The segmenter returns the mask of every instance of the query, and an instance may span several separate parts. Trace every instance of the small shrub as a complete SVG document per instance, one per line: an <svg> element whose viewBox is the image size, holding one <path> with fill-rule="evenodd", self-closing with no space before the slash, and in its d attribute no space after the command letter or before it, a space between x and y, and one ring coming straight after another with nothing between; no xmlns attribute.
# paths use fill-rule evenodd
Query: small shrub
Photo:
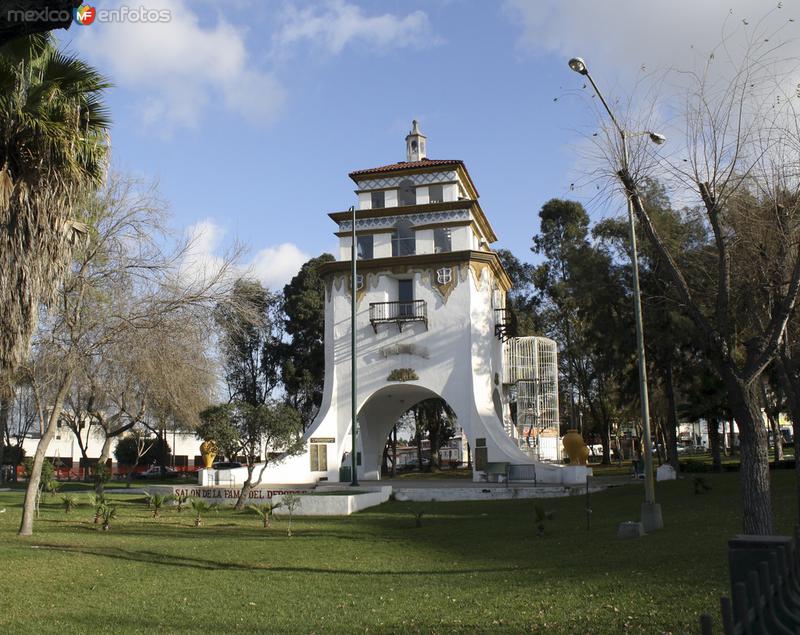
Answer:
<svg viewBox="0 0 800 635"><path fill-rule="evenodd" d="M215 507L202 500L196 499L191 499L190 502L191 507L195 513L195 527L201 527L203 522L202 519L202 515L211 511Z"/></svg>
<svg viewBox="0 0 800 635"><path fill-rule="evenodd" d="M160 494L152 494L150 501L150 505L153 510L153 518L159 517L161 508L167 500L167 496Z"/></svg>
<svg viewBox="0 0 800 635"><path fill-rule="evenodd" d="M62 503L65 513L68 514L73 511L78 504L78 498L73 494L67 494L62 497Z"/></svg>
<svg viewBox="0 0 800 635"><path fill-rule="evenodd" d="M269 528L271 525L271 520L275 509L281 507L281 503L265 502L267 503L249 505L248 508L255 513L262 519L264 528Z"/></svg>
<svg viewBox="0 0 800 635"><path fill-rule="evenodd" d="M289 513L287 532L288 537L292 536L291 526L293 513L301 504L301 499L298 495L289 493L281 496L281 504L286 507Z"/></svg>
<svg viewBox="0 0 800 635"><path fill-rule="evenodd" d="M94 509L94 518L93 523L98 524L103 514L104 509L106 506L106 500L104 494L100 493L90 493L88 496L89 505Z"/></svg>
<svg viewBox="0 0 800 635"><path fill-rule="evenodd" d="M102 531L109 531L110 525L111 520L116 518L116 506L109 505L104 502L101 506L101 516L103 521L102 526Z"/></svg>
<svg viewBox="0 0 800 635"><path fill-rule="evenodd" d="M177 512L180 513L189 500L189 496L185 492L180 494L176 494L171 498L175 501L177 508Z"/></svg>
<svg viewBox="0 0 800 635"><path fill-rule="evenodd" d="M555 516L555 512L551 510L547 511L539 504L535 504L535 525L537 533L537 536L542 536L545 534L547 522L552 522Z"/></svg>
<svg viewBox="0 0 800 635"><path fill-rule="evenodd" d="M43 488L49 495L53 496L57 494L60 490L62 485L60 481L56 480L55 478L51 478L48 482L43 484Z"/></svg>

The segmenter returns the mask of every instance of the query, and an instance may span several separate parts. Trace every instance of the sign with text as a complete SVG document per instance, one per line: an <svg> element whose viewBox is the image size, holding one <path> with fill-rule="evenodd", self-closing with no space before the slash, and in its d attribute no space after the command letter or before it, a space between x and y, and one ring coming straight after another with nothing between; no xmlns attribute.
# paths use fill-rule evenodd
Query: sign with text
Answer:
<svg viewBox="0 0 800 635"><path fill-rule="evenodd" d="M209 487L201 487L171 486L173 496L178 495L186 495L192 498L205 500L213 504L230 505L236 504L241 492L241 488ZM260 487L252 489L248 494L247 502L269 501L275 496L280 496L286 494L308 494L312 491L307 488L290 488L273 487L265 488ZM163 491L159 486L158 490Z"/></svg>

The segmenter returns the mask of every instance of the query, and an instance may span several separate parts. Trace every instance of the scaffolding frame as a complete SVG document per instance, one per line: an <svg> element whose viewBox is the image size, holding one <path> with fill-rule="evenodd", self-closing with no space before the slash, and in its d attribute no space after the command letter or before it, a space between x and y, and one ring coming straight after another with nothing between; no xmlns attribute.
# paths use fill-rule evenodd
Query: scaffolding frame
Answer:
<svg viewBox="0 0 800 635"><path fill-rule="evenodd" d="M557 344L549 338L531 336L511 338L504 343L503 383L507 386L510 400L516 402L516 434L520 449L536 459L543 460L543 442L547 439L551 439L551 445L556 445L548 453L552 459L560 460L558 390Z"/></svg>

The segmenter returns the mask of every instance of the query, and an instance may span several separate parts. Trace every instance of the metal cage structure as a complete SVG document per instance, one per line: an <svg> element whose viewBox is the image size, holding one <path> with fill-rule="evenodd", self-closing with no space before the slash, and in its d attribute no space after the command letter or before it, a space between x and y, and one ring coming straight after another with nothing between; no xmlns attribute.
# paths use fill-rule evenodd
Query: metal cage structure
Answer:
<svg viewBox="0 0 800 635"><path fill-rule="evenodd" d="M559 434L557 342L546 337L512 337L504 343L503 379L510 402L515 404L515 420L516 436L520 449L538 460L561 461L561 447Z"/></svg>

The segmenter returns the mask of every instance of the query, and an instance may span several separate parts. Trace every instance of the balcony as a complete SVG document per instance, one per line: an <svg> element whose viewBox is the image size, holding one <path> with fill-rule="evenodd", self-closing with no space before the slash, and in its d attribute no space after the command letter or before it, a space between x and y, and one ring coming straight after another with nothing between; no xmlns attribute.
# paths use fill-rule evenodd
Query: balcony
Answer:
<svg viewBox="0 0 800 635"><path fill-rule="evenodd" d="M510 308L499 308L494 309L495 323L495 335L503 342L517 335L517 327L516 316Z"/></svg>
<svg viewBox="0 0 800 635"><path fill-rule="evenodd" d="M402 302L398 301L392 302L370 303L369 309L370 321L376 334L378 325L384 323L393 323L397 325L399 331L402 331L403 325L410 322L423 322L427 330L427 306L425 300L415 300Z"/></svg>

